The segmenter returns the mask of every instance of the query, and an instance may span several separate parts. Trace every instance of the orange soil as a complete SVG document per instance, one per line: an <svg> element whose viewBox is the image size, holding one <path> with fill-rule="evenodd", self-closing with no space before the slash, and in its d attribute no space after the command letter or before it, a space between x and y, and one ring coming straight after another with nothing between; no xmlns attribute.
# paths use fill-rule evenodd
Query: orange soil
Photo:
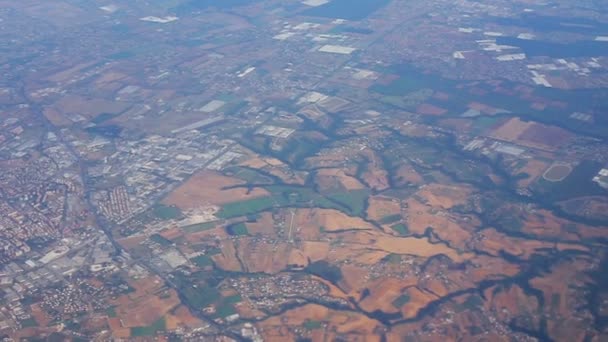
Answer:
<svg viewBox="0 0 608 342"><path fill-rule="evenodd" d="M444 209L449 209L456 205L462 205L466 203L468 198L472 191L470 188L462 186L455 186L439 184L431 184L426 186L416 193L417 195L425 199L427 204L433 207L438 207Z"/></svg>
<svg viewBox="0 0 608 342"><path fill-rule="evenodd" d="M369 341L378 341L380 337L375 334L376 329L382 326L381 323L360 314L348 312L335 311L316 304L309 304L287 311L280 316L271 317L259 323L259 325L264 333L264 337L268 337L271 340L275 340L265 332L267 331L276 333L278 328L282 330L283 335L289 335L285 330L302 326L306 321L311 320L324 322L329 325L326 330L330 332L334 331L341 334L356 334L364 338Z"/></svg>
<svg viewBox="0 0 608 342"><path fill-rule="evenodd" d="M396 186L404 186L410 184L416 185L423 184L424 180L422 176L409 164L401 164L395 172L396 176Z"/></svg>
<svg viewBox="0 0 608 342"><path fill-rule="evenodd" d="M531 122L525 122L516 117L509 120L493 131L490 136L496 139L501 140L512 142L516 140L524 131L534 124Z"/></svg>
<svg viewBox="0 0 608 342"><path fill-rule="evenodd" d="M529 178L523 179L518 181L518 185L521 187L527 187L542 175L544 171L548 168L549 164L545 162L538 160L532 159L527 162L524 166L516 170L514 174L522 173L526 173L531 176L527 177Z"/></svg>
<svg viewBox="0 0 608 342"><path fill-rule="evenodd" d="M232 240L228 240L222 241L221 253L213 256L212 259L217 265L219 267L225 270L238 272L242 271L241 267L237 258L236 257L236 250Z"/></svg>
<svg viewBox="0 0 608 342"><path fill-rule="evenodd" d="M255 222L247 222L246 224L248 232L252 235L260 234L267 236L276 236L276 231L274 226L274 222L273 213L265 212L260 214Z"/></svg>
<svg viewBox="0 0 608 342"><path fill-rule="evenodd" d="M124 248L128 250L131 249L135 248L143 241L147 239L146 236L142 235L138 235L136 236L128 237L121 239L118 240L118 243Z"/></svg>
<svg viewBox="0 0 608 342"><path fill-rule="evenodd" d="M422 309L427 306L433 301L439 298L427 292L421 290L416 287L410 287L404 292L409 295L410 299L401 309L401 313L405 319L415 317L418 312Z"/></svg>
<svg viewBox="0 0 608 342"><path fill-rule="evenodd" d="M446 114L447 110L443 108L435 106L431 104L424 103L424 104L419 105L416 110L417 113L425 115L441 115Z"/></svg>
<svg viewBox="0 0 608 342"><path fill-rule="evenodd" d="M497 317L502 320L508 320L511 316L527 313L532 313L537 312L538 304L536 297L526 295L520 287L516 285L512 285L511 287L499 290L498 293L493 293L496 287L492 287L487 289L484 294L487 299L484 303L484 307L488 310L492 310Z"/></svg>
<svg viewBox="0 0 608 342"><path fill-rule="evenodd" d="M351 217L337 210L331 209L297 209L294 221L294 228L297 227L302 230L319 230L322 226L325 231L333 231L347 229L375 229L375 227L371 224L358 217ZM286 224L290 225L290 219L288 214L288 220Z"/></svg>
<svg viewBox="0 0 608 342"><path fill-rule="evenodd" d="M392 303L396 299L401 295L402 289L405 285L403 279L389 278L381 278L378 280L371 283L368 287L370 290L370 295L368 296L359 303L362 309L368 312L372 312L378 310L388 313L395 313L399 311L399 308L394 307Z"/></svg>
<svg viewBox="0 0 608 342"><path fill-rule="evenodd" d="M258 241L254 238L242 238L238 240L238 247L236 250L242 262L246 272L254 272L277 273L287 268L291 246L292 245L286 243L280 244L275 244L271 242Z"/></svg>
<svg viewBox="0 0 608 342"><path fill-rule="evenodd" d="M183 234L181 229L177 227L175 227L163 231L158 234L169 240L173 240L178 238L182 236Z"/></svg>
<svg viewBox="0 0 608 342"><path fill-rule="evenodd" d="M438 215L436 210L412 198L407 201L408 207L406 220L409 231L416 234L423 234L428 227L432 227L434 232L443 240L448 241L455 247L462 249L466 249L466 243L471 237L471 233L467 230L464 222L457 223L448 213L442 212ZM475 220L465 223L471 226L470 230L472 231L476 223Z"/></svg>
<svg viewBox="0 0 608 342"><path fill-rule="evenodd" d="M454 261L459 262L469 259L471 255L467 253L460 254L443 244L431 244L427 239L411 237L396 237L384 234L377 231L361 231L357 232L346 232L339 235L345 244L352 244L351 249L355 250L357 247L367 249L378 249L387 253L403 254L407 254L425 257L429 257L440 254L444 254Z"/></svg>
<svg viewBox="0 0 608 342"><path fill-rule="evenodd" d="M366 187L360 181L353 177L346 174L344 170L335 168L328 169L322 169L317 172L317 176L315 181L319 186L323 190L334 189L341 186L347 190L352 190L363 189Z"/></svg>
<svg viewBox="0 0 608 342"><path fill-rule="evenodd" d="M224 189L227 187L246 184L245 182L239 179L225 176L217 172L204 170L194 175L187 181L172 192L163 202L168 205L174 205L183 210L194 209L206 205L212 204L219 205L232 202L247 200L270 195L269 191L259 188L255 188L250 191L246 188Z"/></svg>
<svg viewBox="0 0 608 342"><path fill-rule="evenodd" d="M279 178L288 184L297 184L304 185L306 176L306 172L294 172L290 170L288 166L279 160L275 158L259 157L258 155L257 157L244 161L239 165L245 166L256 169L260 169L273 175Z"/></svg>
<svg viewBox="0 0 608 342"><path fill-rule="evenodd" d="M393 198L381 196L372 196L368 198L369 204L367 212L367 217L372 220L378 221L387 216L395 215L401 213L401 204L399 200Z"/></svg>

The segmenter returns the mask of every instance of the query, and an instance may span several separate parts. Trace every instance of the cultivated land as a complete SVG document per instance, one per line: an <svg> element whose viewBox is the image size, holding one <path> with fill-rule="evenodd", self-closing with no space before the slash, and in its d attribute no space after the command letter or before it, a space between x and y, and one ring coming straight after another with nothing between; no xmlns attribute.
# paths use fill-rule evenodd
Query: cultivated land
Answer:
<svg viewBox="0 0 608 342"><path fill-rule="evenodd" d="M85 341L527 341L608 341L608 156L606 104L608 97L608 46L604 40L607 16L599 1L547 3L501 0L479 2L438 0L334 0L116 1L95 6L91 1L4 1L0 13L2 36L0 106L0 335L12 340Z"/></svg>

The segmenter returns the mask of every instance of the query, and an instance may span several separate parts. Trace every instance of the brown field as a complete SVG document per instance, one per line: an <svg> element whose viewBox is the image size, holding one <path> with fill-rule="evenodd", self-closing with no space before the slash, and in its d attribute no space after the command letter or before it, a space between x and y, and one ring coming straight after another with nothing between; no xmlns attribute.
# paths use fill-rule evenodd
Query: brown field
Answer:
<svg viewBox="0 0 608 342"><path fill-rule="evenodd" d="M457 205L462 205L466 204L468 197L473 192L471 188L463 186L455 186L439 184L429 184L415 194L425 199L427 204L433 207L438 207L444 209L449 209Z"/></svg>
<svg viewBox="0 0 608 342"><path fill-rule="evenodd" d="M75 95L68 95L62 97L51 106L60 113L65 114L78 114L90 119L91 119L103 113L119 114L129 108L131 105L127 103L91 98Z"/></svg>
<svg viewBox="0 0 608 342"><path fill-rule="evenodd" d="M293 265L297 267L305 267L309 264L309 260L306 255L302 250L298 249L292 249L289 255L287 263L289 265ZM325 258L323 258L318 259L321 260Z"/></svg>
<svg viewBox="0 0 608 342"><path fill-rule="evenodd" d="M423 238L405 237L403 238L391 236L377 231L359 231L355 232L345 232L340 234L342 241L347 244L351 244L351 251L358 247L366 249L378 249L387 253L406 254L424 257L429 257L440 254L443 254L450 258L454 261L459 262L469 259L471 255L467 253L460 254L443 244L431 244L428 240Z"/></svg>
<svg viewBox="0 0 608 342"><path fill-rule="evenodd" d="M575 214L580 216L602 220L608 220L608 202L605 197L599 196L590 196L586 197L582 197L566 201L560 202L559 205L563 210L571 214Z"/></svg>
<svg viewBox="0 0 608 342"><path fill-rule="evenodd" d="M354 177L347 175L343 169L333 168L329 168L327 169L320 169L317 173L315 178L315 182L319 187L322 191L325 190L339 189L342 188L348 190L352 190L363 189L366 187L361 182Z"/></svg>
<svg viewBox="0 0 608 342"><path fill-rule="evenodd" d="M40 327L45 327L49 325L52 321L52 318L47 315L45 311L41 308L40 304L34 304L30 306L31 310L31 314Z"/></svg>
<svg viewBox="0 0 608 342"><path fill-rule="evenodd" d="M224 239L229 236L224 229L217 229L221 227L217 225L217 227L207 230L191 233L185 235L185 239L190 243L196 244L201 242L208 241L212 238L217 238Z"/></svg>
<svg viewBox="0 0 608 342"><path fill-rule="evenodd" d="M266 236L270 236L274 237L277 233L275 229L275 224L273 214L269 212L264 212L257 216L256 222L247 222L246 224L248 232L252 235L256 235L257 234Z"/></svg>
<svg viewBox="0 0 608 342"><path fill-rule="evenodd" d="M251 272L277 273L287 268L289 257L291 250L291 245L287 243L275 244L271 242L258 241L254 238L242 238L237 241L238 245L236 251L243 265L245 272Z"/></svg>
<svg viewBox="0 0 608 342"><path fill-rule="evenodd" d="M435 209L412 198L405 202L408 204L406 224L410 232L416 234L423 234L428 227L432 227L434 232L443 240L448 241L455 247L462 249L466 249L466 243L471 237L471 231L477 226L477 222L473 220L469 222L460 222L456 222L449 214L445 215L435 215Z"/></svg>
<svg viewBox="0 0 608 342"><path fill-rule="evenodd" d="M184 235L181 229L177 227L173 227L162 231L158 234L165 238L172 241Z"/></svg>
<svg viewBox="0 0 608 342"><path fill-rule="evenodd" d="M297 209L294 221L294 228L298 231L319 231L322 226L325 231L334 231L348 229L368 229L372 230L376 228L371 224L358 217L351 217L337 210L331 209L318 209ZM286 224L290 224L290 220L286 220Z"/></svg>
<svg viewBox="0 0 608 342"><path fill-rule="evenodd" d="M468 104L468 108L477 110L485 114L490 115L494 115L500 111L498 109L488 105L482 103L476 102L472 102Z"/></svg>
<svg viewBox="0 0 608 342"><path fill-rule="evenodd" d="M519 136L519 140L524 141L525 145L533 147L537 146L541 149L552 151L567 143L572 138L572 134L562 128L535 123L527 129Z"/></svg>
<svg viewBox="0 0 608 342"><path fill-rule="evenodd" d="M526 239L521 239L509 236L501 233L492 228L484 230L483 233L484 239L478 242L474 247L495 256L499 256L501 251L516 255L522 258L527 259L539 250L541 249L556 248L561 251L569 250L588 251L588 247L567 243L557 243Z"/></svg>
<svg viewBox="0 0 608 342"><path fill-rule="evenodd" d="M597 227L580 224L572 225L570 221L555 216L552 212L545 210L537 210L533 213L527 214L524 215L524 226L522 230L529 233L536 234L540 236L558 238L561 240L568 240L577 241L581 238L591 238L606 237L606 227L597 226ZM572 231L573 227L576 231Z"/></svg>
<svg viewBox="0 0 608 342"><path fill-rule="evenodd" d="M476 266L467 274L461 272L460 276L464 277L460 279L463 284L473 284L474 282L478 282L489 279L498 279L504 276L514 276L521 271L519 266L508 262L500 258L479 255L474 257L471 262ZM452 273L456 273L451 271L450 278L452 281ZM451 288L451 290L457 290L457 288Z"/></svg>
<svg viewBox="0 0 608 342"><path fill-rule="evenodd" d="M554 151L564 144L568 142L572 136L570 133L558 127L545 125L531 121L527 122L523 121L518 118L512 118L497 128L492 131L488 136L492 138L509 142L513 142L527 147L534 148L546 151Z"/></svg>
<svg viewBox="0 0 608 342"><path fill-rule="evenodd" d="M525 122L516 117L511 119L507 121L497 128L492 131L489 136L496 139L511 142L515 141L522 133L533 125L533 122Z"/></svg>
<svg viewBox="0 0 608 342"><path fill-rule="evenodd" d="M126 74L114 71L110 71L102 74L97 77L95 81L96 86L100 87L106 84L107 83L111 83L122 80L128 77Z"/></svg>
<svg viewBox="0 0 608 342"><path fill-rule="evenodd" d="M416 287L409 287L405 292L410 296L410 301L401 308L401 312L404 318L414 318L419 311L427 306L432 302L439 298L434 295L422 290Z"/></svg>
<svg viewBox="0 0 608 342"><path fill-rule="evenodd" d="M167 330L174 330L178 327L183 326L190 328L196 328L202 326L203 322L198 318L192 315L191 311L184 305L179 305L171 314L167 315L167 318L170 317L174 323L175 328ZM168 329L170 324L167 324Z"/></svg>
<svg viewBox="0 0 608 342"><path fill-rule="evenodd" d="M326 336L330 338L334 333L345 334L357 334L362 340L369 341L379 341L381 337L374 332L383 325L382 324L365 316L355 313L331 310L325 307L315 304L309 304L290 310L279 316L271 317L259 323L259 326L263 332L264 340L277 341L295 340L292 329L301 327L307 320L312 320L324 322L327 326L316 330L322 330L324 333L317 333L319 337Z"/></svg>
<svg viewBox="0 0 608 342"><path fill-rule="evenodd" d="M227 187L246 184L246 182L236 178L225 176L217 172L205 170L194 175L187 181L176 189L164 199L163 203L169 205L174 205L183 210L193 209L211 204L219 205L237 201L241 201L270 195L269 191L259 188L255 188L250 191L246 188L224 189Z"/></svg>
<svg viewBox="0 0 608 342"><path fill-rule="evenodd" d="M442 92L438 91L434 93L432 97L434 98L442 101L446 101L450 99L450 95L447 93Z"/></svg>
<svg viewBox="0 0 608 342"><path fill-rule="evenodd" d="M543 174L543 178L549 181L555 182L560 181L567 177L570 173L572 171L572 167L570 165L558 164L554 164Z"/></svg>
<svg viewBox="0 0 608 342"><path fill-rule="evenodd" d="M367 212L367 217L372 220L376 221L380 220L385 217L398 214L401 214L401 204L399 200L393 198L381 196L371 196L369 199L369 204Z"/></svg>
<svg viewBox="0 0 608 342"><path fill-rule="evenodd" d="M518 185L521 187L527 187L529 186L540 177L547 168L549 163L540 160L534 159L530 159L532 160L528 160L524 166L516 170L515 170L514 174L522 173L526 173L531 176L527 177L529 178L523 179L518 181Z"/></svg>
<svg viewBox="0 0 608 342"><path fill-rule="evenodd" d="M449 292L449 291L445 284L439 279L435 278L429 278L431 279L427 279L420 282L419 287L437 296L438 296L442 297L450 293Z"/></svg>
<svg viewBox="0 0 608 342"><path fill-rule="evenodd" d="M424 183L424 178L409 164L403 164L398 167L395 173L396 174L395 185L399 187L411 184L415 185L419 185Z"/></svg>
<svg viewBox="0 0 608 342"><path fill-rule="evenodd" d="M65 82L74 76L79 74L81 70L85 69L95 64L92 60L87 62L80 63L74 66L53 74L49 75L46 79L52 82Z"/></svg>
<svg viewBox="0 0 608 342"><path fill-rule="evenodd" d="M545 317L548 317L548 332L555 340L574 341L582 341L588 324L583 322L574 314L578 309L581 300L576 297L581 294L573 293L573 287L582 287L592 282L587 271L594 267L592 258L586 257L581 257L576 259L563 262L553 267L549 273L529 280L531 286L542 291L545 303L544 309L545 313ZM568 282L563 280L568 278Z"/></svg>
<svg viewBox="0 0 608 342"><path fill-rule="evenodd" d="M443 108L435 106L431 104L425 103L423 103L416 108L416 112L420 114L427 115L436 115L434 116L441 115L447 113L447 110Z"/></svg>
<svg viewBox="0 0 608 342"><path fill-rule="evenodd" d="M135 235L137 236L132 236L120 239L117 240L120 245L127 250L129 250L137 247L142 242L146 240L148 238L144 235Z"/></svg>
<svg viewBox="0 0 608 342"><path fill-rule="evenodd" d="M108 318L108 324L110 327L111 332L112 330L112 336L116 338L129 338L130 336L130 330L132 329L128 328L122 327L121 322L119 318Z"/></svg>
<svg viewBox="0 0 608 342"><path fill-rule="evenodd" d="M72 124L73 124L73 122L63 115L57 109L48 107L43 110L43 114L48 121L55 126L60 127L68 126Z"/></svg>
<svg viewBox="0 0 608 342"><path fill-rule="evenodd" d="M113 302L118 305L116 309L117 317L121 323L121 327L126 328L150 325L181 303L174 289L164 289L164 282L158 277L154 276L149 278L136 280L129 282L130 286L134 288L135 292L120 296Z"/></svg>
<svg viewBox="0 0 608 342"><path fill-rule="evenodd" d="M466 133L470 132L473 125L473 121L469 119L461 118L449 118L447 119L443 119L438 121L439 125L462 133Z"/></svg>
<svg viewBox="0 0 608 342"><path fill-rule="evenodd" d="M322 278L316 276L312 276L313 279L323 284L328 287L329 291L326 293L330 296L336 298L340 298L349 301L349 295L346 293L341 289L335 285L328 281Z"/></svg>
<svg viewBox="0 0 608 342"><path fill-rule="evenodd" d="M243 271L239 262L236 256L236 250L233 241L229 240L222 240L221 253L213 256L212 258L215 263L221 268L228 271L234 271L239 272Z"/></svg>
<svg viewBox="0 0 608 342"><path fill-rule="evenodd" d="M299 244L298 249L293 249L292 254L298 253L307 260L310 259L311 262L322 260L327 258L330 250L330 246L329 242L325 241L303 241ZM304 265L308 265L307 261Z"/></svg>
<svg viewBox="0 0 608 342"><path fill-rule="evenodd" d="M490 229L486 229L481 233L485 237L474 247L495 256L499 256L501 250L511 254L516 255L522 258L527 259L539 249L546 248L552 248L555 243L537 241L537 240L524 239L514 238L499 232L492 228Z"/></svg>
<svg viewBox="0 0 608 342"><path fill-rule="evenodd" d="M404 287L406 285L402 279L390 278L380 278L380 279L370 284L369 283L370 295L368 296L359 303L362 309L368 312L372 312L376 310L379 310L386 313L395 313L400 311L399 308L395 308L391 303L400 296Z"/></svg>
<svg viewBox="0 0 608 342"><path fill-rule="evenodd" d="M362 175L362 179L365 184L372 189L379 191L385 190L389 188L388 176L388 172L379 166L375 164L370 163L368 166L368 170Z"/></svg>
<svg viewBox="0 0 608 342"><path fill-rule="evenodd" d="M487 299L484 303L484 307L489 310L500 319L504 321L508 321L512 315L518 315L528 313L531 317L533 313L538 310L538 300L533 296L529 296L517 285L510 286L512 287L500 289L497 293L494 293L497 288L493 287L487 289L484 294Z"/></svg>
<svg viewBox="0 0 608 342"><path fill-rule="evenodd" d="M307 174L308 173L299 171L294 172L290 170L288 166L279 160L275 158L263 157L257 156L241 163L240 165L256 169L259 169L269 173L279 178L287 184L295 184L304 185Z"/></svg>
<svg viewBox="0 0 608 342"><path fill-rule="evenodd" d="M346 264L341 266L342 278L338 284L341 290L357 300L360 300L365 289L368 288L368 280L365 279L369 274L369 270L365 267L363 267L351 264Z"/></svg>

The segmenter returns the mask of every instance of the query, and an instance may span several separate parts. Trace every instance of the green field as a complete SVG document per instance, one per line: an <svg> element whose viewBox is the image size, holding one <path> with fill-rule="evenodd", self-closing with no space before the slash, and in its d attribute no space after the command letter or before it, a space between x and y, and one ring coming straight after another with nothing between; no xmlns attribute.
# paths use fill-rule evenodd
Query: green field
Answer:
<svg viewBox="0 0 608 342"><path fill-rule="evenodd" d="M280 202L295 206L302 206L311 204L315 207L330 208L338 208L338 206L313 190L308 188L292 186L275 185L266 187Z"/></svg>
<svg viewBox="0 0 608 342"><path fill-rule="evenodd" d="M247 229L246 224L241 222L233 225L231 225L226 228L229 235L236 236L241 236L248 235L249 233Z"/></svg>
<svg viewBox="0 0 608 342"><path fill-rule="evenodd" d="M585 160L575 167L571 173L562 181L554 182L547 181L541 178L533 187L535 192L539 194L539 200L551 202L565 200L581 196L608 195L608 190L602 188L596 183L591 180L602 169L603 164L595 161Z"/></svg>
<svg viewBox="0 0 608 342"><path fill-rule="evenodd" d="M400 296L392 302L392 305L397 308L401 308L403 305L407 304L410 300L410 296L406 294L403 294Z"/></svg>
<svg viewBox="0 0 608 342"><path fill-rule="evenodd" d="M216 311L214 316L222 318L232 315L236 313L236 311L233 305L233 304L222 302L217 306Z"/></svg>
<svg viewBox="0 0 608 342"><path fill-rule="evenodd" d="M216 302L220 298L220 294L218 290L213 287L207 286L200 286L194 289L191 284L190 286L185 286L180 290L188 302L193 306L202 308L210 305Z"/></svg>
<svg viewBox="0 0 608 342"><path fill-rule="evenodd" d="M394 223L401 220L401 215L399 214L396 214L392 215L386 216L380 219L380 223L383 224L389 224Z"/></svg>
<svg viewBox="0 0 608 342"><path fill-rule="evenodd" d="M243 167L235 167L225 170L234 173L234 176L243 180L250 184L268 184L273 183L271 179L256 171L255 170Z"/></svg>
<svg viewBox="0 0 608 342"><path fill-rule="evenodd" d="M331 282L335 284L341 280L343 276L339 267L331 264L326 261L323 260L312 263L305 269L310 273L316 275Z"/></svg>
<svg viewBox="0 0 608 342"><path fill-rule="evenodd" d="M117 314L115 310L115 306L113 306L108 308L107 307L106 312L107 316L111 318L117 317Z"/></svg>
<svg viewBox="0 0 608 342"><path fill-rule="evenodd" d="M181 217L182 213L180 209L174 206L168 206L161 204L156 204L152 209L153 214L158 218L164 220L168 220L177 219Z"/></svg>
<svg viewBox="0 0 608 342"><path fill-rule="evenodd" d="M273 197L265 197L243 201L235 202L224 205L218 213L218 217L226 219L254 214L263 211L273 208L277 203Z"/></svg>
<svg viewBox="0 0 608 342"><path fill-rule="evenodd" d="M151 325L149 326L141 327L137 327L131 328L131 334L133 337L152 336L156 335L156 333L160 331L164 331L166 328L165 320L164 317L158 320Z"/></svg>
<svg viewBox="0 0 608 342"><path fill-rule="evenodd" d="M31 318L24 320L20 321L20 323L23 328L32 327L37 327L38 325L38 323L32 318Z"/></svg>
<svg viewBox="0 0 608 342"><path fill-rule="evenodd" d="M189 233L195 233L212 229L216 227L216 222L206 222L204 223L193 224L191 225L185 226L181 228L184 232Z"/></svg>
<svg viewBox="0 0 608 342"><path fill-rule="evenodd" d="M390 228L397 232L401 235L407 235L409 232L409 230L405 224L401 223L393 225Z"/></svg>
<svg viewBox="0 0 608 342"><path fill-rule="evenodd" d="M225 303L234 304L238 303L242 301L242 297L239 295L232 295L234 296L229 296L224 298L224 301Z"/></svg>
<svg viewBox="0 0 608 342"><path fill-rule="evenodd" d="M162 246L167 246L172 245L172 242L158 234L154 234L150 236L150 240L151 240L161 245Z"/></svg>
<svg viewBox="0 0 608 342"><path fill-rule="evenodd" d="M318 329L322 327L322 322L314 320L308 320L304 322L303 327L306 329L311 330Z"/></svg>
<svg viewBox="0 0 608 342"><path fill-rule="evenodd" d="M347 213L354 216L358 216L362 217L365 216L367 198L369 197L369 190L365 189L360 190L356 190L338 193L328 195L328 198L341 204L348 208Z"/></svg>
<svg viewBox="0 0 608 342"><path fill-rule="evenodd" d="M190 260L195 263L198 267L204 267L213 265L213 262L211 258L207 255L200 255L191 259Z"/></svg>
<svg viewBox="0 0 608 342"><path fill-rule="evenodd" d="M274 207L284 207L288 206L299 207L314 207L339 210L355 216L364 216L366 205L366 201L369 195L369 190L359 190L343 192L327 195L327 197L317 193L313 190L308 188L293 186L274 185L264 187L273 194L271 197L266 197L230 203L224 205L218 213L218 217L226 219L231 218L251 215L268 210Z"/></svg>

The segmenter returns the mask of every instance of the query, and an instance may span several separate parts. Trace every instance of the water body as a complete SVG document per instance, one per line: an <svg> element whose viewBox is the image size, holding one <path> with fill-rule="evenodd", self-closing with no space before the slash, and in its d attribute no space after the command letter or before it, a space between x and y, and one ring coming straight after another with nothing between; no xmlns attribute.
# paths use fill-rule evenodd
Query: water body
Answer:
<svg viewBox="0 0 608 342"><path fill-rule="evenodd" d="M508 18L494 17L488 22L509 26L514 26L527 28L537 32L550 32L554 31L576 33L592 35L604 35L608 34L608 23L599 22L594 20L581 18L553 17L534 14L524 14L517 18Z"/></svg>
<svg viewBox="0 0 608 342"><path fill-rule="evenodd" d="M323 5L306 10L302 14L309 16L329 18L352 20L354 21L364 19L379 9L387 5L391 0L333 0Z"/></svg>
<svg viewBox="0 0 608 342"><path fill-rule="evenodd" d="M555 58L591 57L608 56L608 42L604 42L591 40L585 41L581 41L570 43L558 43L536 40L527 40L510 37L497 37L497 43L500 44L516 46L523 50L528 56L545 56Z"/></svg>

